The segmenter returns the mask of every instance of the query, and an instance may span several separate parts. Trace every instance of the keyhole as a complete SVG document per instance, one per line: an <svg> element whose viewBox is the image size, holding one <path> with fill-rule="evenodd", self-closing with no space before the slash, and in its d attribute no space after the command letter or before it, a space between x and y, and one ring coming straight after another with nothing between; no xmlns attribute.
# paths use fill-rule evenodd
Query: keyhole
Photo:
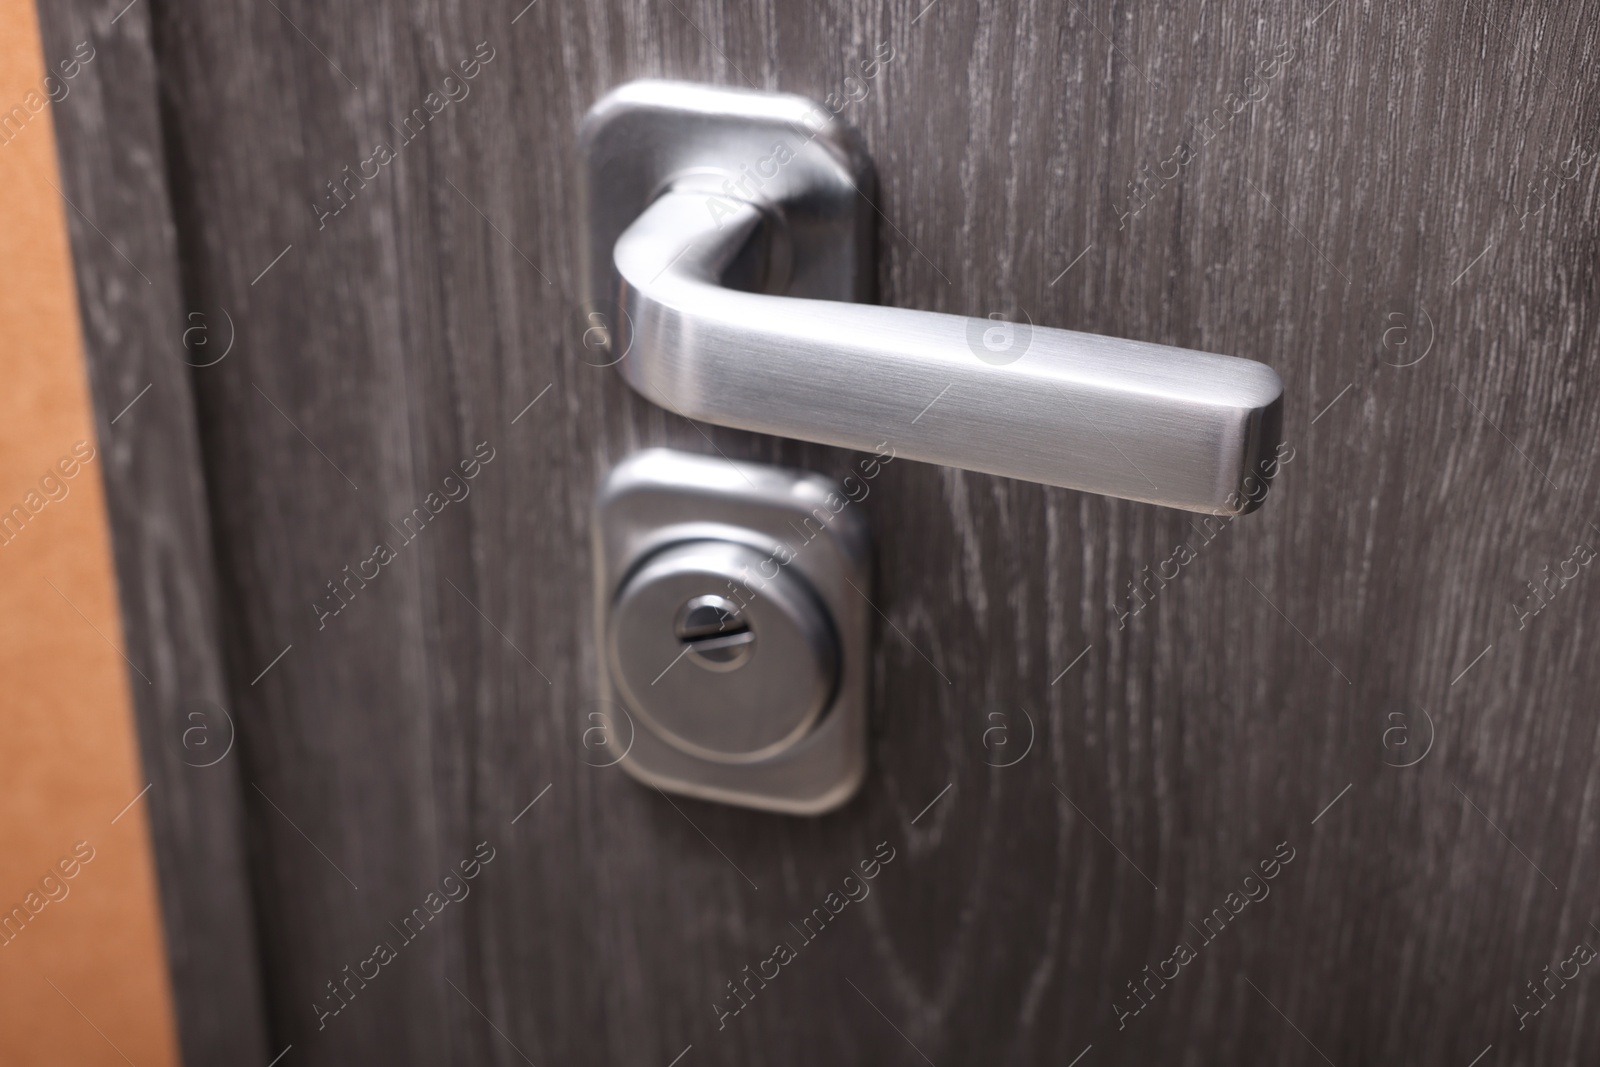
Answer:
<svg viewBox="0 0 1600 1067"><path fill-rule="evenodd" d="M712 594L693 598L680 610L675 629L676 635L687 647L687 657L705 669L717 672L730 672L742 666L753 654L756 636L747 621L733 602L724 597Z"/></svg>

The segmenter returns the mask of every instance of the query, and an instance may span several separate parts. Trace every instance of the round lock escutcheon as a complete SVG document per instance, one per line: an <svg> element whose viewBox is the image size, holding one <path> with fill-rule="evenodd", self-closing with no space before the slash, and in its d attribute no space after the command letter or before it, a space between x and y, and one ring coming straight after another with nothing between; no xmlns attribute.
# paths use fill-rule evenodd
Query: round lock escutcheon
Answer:
<svg viewBox="0 0 1600 1067"><path fill-rule="evenodd" d="M781 566L771 578L772 557L740 543L708 540L676 544L649 557L623 584L612 605L607 648L612 676L623 699L651 731L674 746L697 757L723 762L750 762L775 756L805 737L826 714L838 680L839 652L833 624L819 598L801 575Z"/></svg>

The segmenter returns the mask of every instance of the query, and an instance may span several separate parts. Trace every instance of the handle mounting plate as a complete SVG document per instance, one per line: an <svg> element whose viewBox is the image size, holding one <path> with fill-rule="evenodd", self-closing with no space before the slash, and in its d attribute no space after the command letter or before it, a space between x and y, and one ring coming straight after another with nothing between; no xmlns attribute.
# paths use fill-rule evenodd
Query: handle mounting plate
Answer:
<svg viewBox="0 0 1600 1067"><path fill-rule="evenodd" d="M607 330L632 334L615 299L621 281L612 256L617 240L655 198L670 188L703 194L708 219L714 222L740 202L759 203L781 217L792 248L793 269L784 296L870 304L874 287L874 173L871 160L853 130L836 120L826 107L794 94L750 92L669 81L647 80L628 83L607 94L589 111L579 130L582 259L585 312L606 315Z"/></svg>

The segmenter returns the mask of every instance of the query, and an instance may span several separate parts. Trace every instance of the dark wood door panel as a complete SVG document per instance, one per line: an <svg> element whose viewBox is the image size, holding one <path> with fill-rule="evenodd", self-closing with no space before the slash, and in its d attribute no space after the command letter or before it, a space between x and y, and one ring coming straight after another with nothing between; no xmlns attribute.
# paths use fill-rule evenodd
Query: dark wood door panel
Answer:
<svg viewBox="0 0 1600 1067"><path fill-rule="evenodd" d="M148 0L169 182L187 302L227 308L239 326L238 351L193 376L273 1051L291 1043L300 1062L672 1062L693 1063L1074 1062L1283 1063L1472 1063L1588 1063L1600 1045L1582 976L1519 1024L1514 1000L1593 931L1597 668L1588 654L1600 610L1574 546L1595 546L1596 170L1593 4L1365 5L861 4L217 4ZM646 75L833 95L877 161L881 301L966 315L1023 309L1034 322L1247 356L1272 364L1286 381L1284 464L1263 510L1230 523L896 460L863 503L877 542L873 770L860 798L827 818L795 821L665 797L596 765L588 510L595 483L621 455L654 443L845 474L855 455L685 422L581 359L573 137L581 114L607 88ZM882 848L894 856L851 902L844 879ZM1527 600L1547 564L1564 579L1542 601ZM813 939L801 920L846 900ZM106 255L77 233L79 262Z"/></svg>
<svg viewBox="0 0 1600 1067"><path fill-rule="evenodd" d="M39 6L46 63L71 77L51 80L49 120L56 126L61 188L34 190L16 202L23 211L61 211L69 227L122 612L122 641L139 733L155 854L161 877L162 916L182 1053L189 1063L245 1063L266 1055L268 1038L244 833L244 810L237 756L237 709L230 697L212 540L190 368L227 349L233 330L216 308L192 303L180 261L162 135L157 66L145 11L66 2Z"/></svg>

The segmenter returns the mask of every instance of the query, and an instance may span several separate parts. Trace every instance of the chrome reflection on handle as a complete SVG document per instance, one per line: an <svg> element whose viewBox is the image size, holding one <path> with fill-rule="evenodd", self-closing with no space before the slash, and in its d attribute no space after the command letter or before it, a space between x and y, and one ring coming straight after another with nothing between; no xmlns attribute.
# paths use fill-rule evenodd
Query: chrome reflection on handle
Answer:
<svg viewBox="0 0 1600 1067"><path fill-rule="evenodd" d="M614 320L609 353L630 385L649 400L694 420L861 450L889 444L897 456L1201 512L1234 514L1259 505L1279 439L1282 384L1274 370L1255 361L1031 325L855 303L871 294L871 162L826 110L798 97L647 81L622 87L595 105L583 128L590 301Z"/></svg>

